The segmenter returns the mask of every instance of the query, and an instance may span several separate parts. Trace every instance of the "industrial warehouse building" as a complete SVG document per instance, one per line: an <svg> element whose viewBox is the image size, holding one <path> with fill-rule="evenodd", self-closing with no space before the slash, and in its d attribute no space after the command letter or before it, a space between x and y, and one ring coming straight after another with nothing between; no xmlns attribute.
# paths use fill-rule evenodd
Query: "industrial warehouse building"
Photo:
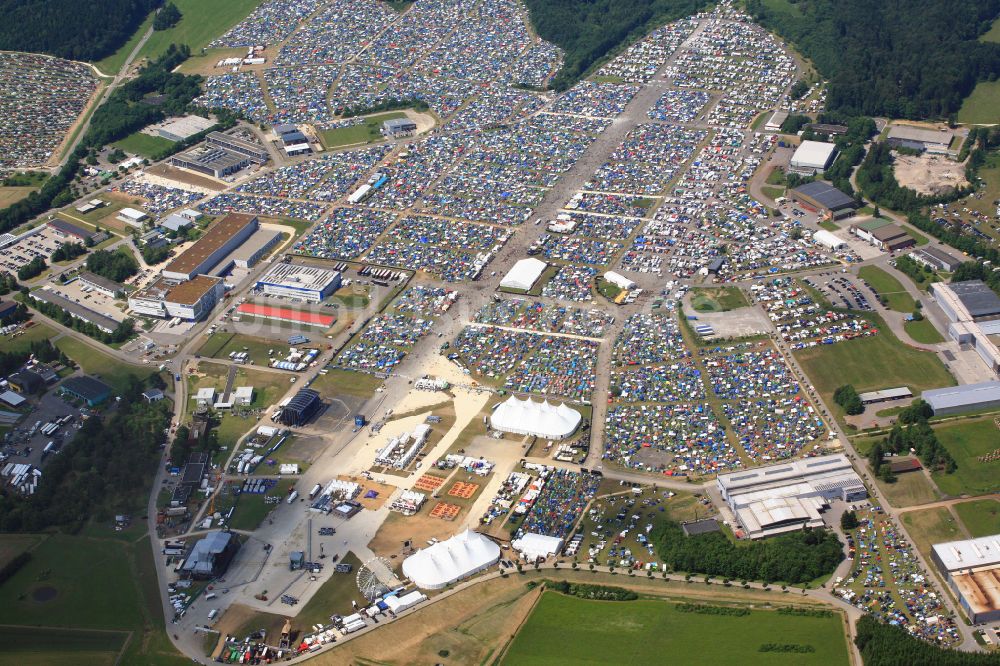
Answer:
<svg viewBox="0 0 1000 666"><path fill-rule="evenodd" d="M909 256L915 261L925 266L929 266L933 269L954 272L963 262L960 258L933 247L928 247L915 250Z"/></svg>
<svg viewBox="0 0 1000 666"><path fill-rule="evenodd" d="M341 272L310 266L305 266L289 263L279 263L256 282L256 289L266 294L304 300L317 303L334 293L340 288L342 281Z"/></svg>
<svg viewBox="0 0 1000 666"><path fill-rule="evenodd" d="M235 534L228 532L217 531L210 532L196 543L180 568L181 572L191 578L205 580L216 578L224 574L239 550L241 544Z"/></svg>
<svg viewBox="0 0 1000 666"><path fill-rule="evenodd" d="M837 150L835 144L815 141L803 141L790 159L789 170L800 175L814 175L824 172L832 163L836 156Z"/></svg>
<svg viewBox="0 0 1000 666"><path fill-rule="evenodd" d="M805 527L819 527L823 525L821 514L833 500L858 501L867 497L867 490L845 455L838 455L810 458L717 476L717 484L723 499L727 502L746 536L753 539L799 530Z"/></svg>
<svg viewBox="0 0 1000 666"><path fill-rule="evenodd" d="M302 389L281 409L277 420L281 423L288 426L301 426L308 422L319 410L322 405L320 395L317 391L310 389Z"/></svg>
<svg viewBox="0 0 1000 666"><path fill-rule="evenodd" d="M83 401L90 407L94 407L103 403L111 396L112 391L111 387L96 378L84 375L70 377L63 382L59 389L61 393Z"/></svg>
<svg viewBox="0 0 1000 666"><path fill-rule="evenodd" d="M951 130L945 129L939 130L908 125L894 124L889 130L886 140L889 146L893 148L901 147L936 154L957 155L957 151L949 150L954 138L954 134Z"/></svg>
<svg viewBox="0 0 1000 666"><path fill-rule="evenodd" d="M907 387L892 388L868 392L860 393L859 397L863 405L875 404L895 400L909 398L913 396L912 391Z"/></svg>
<svg viewBox="0 0 1000 666"><path fill-rule="evenodd" d="M176 166L217 178L222 178L237 172L251 164L265 164L269 158L268 152L263 146L229 135L218 132L212 132L206 138L205 142L170 158L170 164Z"/></svg>
<svg viewBox="0 0 1000 666"><path fill-rule="evenodd" d="M453 583L466 578L486 569L498 562L500 558L500 547L489 538L468 529L446 540L441 541L421 550L405 559L402 565L403 574L418 587L431 590L444 588Z"/></svg>
<svg viewBox="0 0 1000 666"><path fill-rule="evenodd" d="M124 288L119 283L87 271L84 271L79 274L79 278L80 283L112 298L116 298L124 293Z"/></svg>
<svg viewBox="0 0 1000 666"><path fill-rule="evenodd" d="M55 218L47 222L47 226L61 236L66 238L71 241L75 241L86 243L89 241L96 244L106 239L109 235L105 232L97 232L88 230L58 218Z"/></svg>
<svg viewBox="0 0 1000 666"><path fill-rule="evenodd" d="M995 341L995 336L1000 335L1000 298L981 280L971 280L948 284L940 282L931 285L931 291L942 309L951 321L948 328L949 337L961 344L971 345L986 365L995 373L1000 374L1000 351Z"/></svg>
<svg viewBox="0 0 1000 666"><path fill-rule="evenodd" d="M973 624L1000 621L1000 534L932 545L931 558L942 573L968 615Z"/></svg>
<svg viewBox="0 0 1000 666"><path fill-rule="evenodd" d="M498 405L489 418L490 426L495 430L521 435L529 435L551 440L565 439L574 433L581 423L582 414L564 404L554 405L545 400L539 403L527 398L522 400L512 395L504 402Z"/></svg>
<svg viewBox="0 0 1000 666"><path fill-rule="evenodd" d="M242 139L232 135L219 132L212 132L206 138L206 144L245 156L253 163L262 164L266 163L269 159L269 154L266 148L256 143Z"/></svg>
<svg viewBox="0 0 1000 666"><path fill-rule="evenodd" d="M381 133L385 136L394 138L399 137L412 135L417 129L417 124L413 121L407 118L397 118L385 121L382 126Z"/></svg>
<svg viewBox="0 0 1000 666"><path fill-rule="evenodd" d="M208 276L198 276L193 279L179 282L161 278L141 291L131 295L128 302L131 310L138 314L162 318L178 318L185 321L198 321L205 317L224 296L224 282L219 278Z"/></svg>
<svg viewBox="0 0 1000 666"><path fill-rule="evenodd" d="M209 273L224 257L234 251L260 228L257 216L241 213L231 213L214 223L206 233L183 253L171 261L163 270L163 277L178 280L189 280L197 275Z"/></svg>
<svg viewBox="0 0 1000 666"><path fill-rule="evenodd" d="M856 236L885 252L890 252L909 247L915 245L915 241L903 228L889 220L879 218L851 225L850 230Z"/></svg>
<svg viewBox="0 0 1000 666"><path fill-rule="evenodd" d="M30 292L30 297L39 301L51 304L64 310L74 318L90 323L105 333L113 333L119 325L118 321L69 299L47 287Z"/></svg>
<svg viewBox="0 0 1000 666"><path fill-rule="evenodd" d="M195 115L187 115L179 117L172 118L151 127L147 131L155 132L155 135L173 142L182 141L207 130L216 125L215 121Z"/></svg>
<svg viewBox="0 0 1000 666"><path fill-rule="evenodd" d="M929 390L923 392L921 398L927 402L933 410L935 415L945 415L991 408L1000 407L1000 381L990 381L973 384Z"/></svg>
<svg viewBox="0 0 1000 666"><path fill-rule="evenodd" d="M814 181L792 189L789 193L789 197L794 201L810 211L817 212L823 216L835 219L841 219L853 215L856 209L856 203L854 199L831 185L821 181Z"/></svg>

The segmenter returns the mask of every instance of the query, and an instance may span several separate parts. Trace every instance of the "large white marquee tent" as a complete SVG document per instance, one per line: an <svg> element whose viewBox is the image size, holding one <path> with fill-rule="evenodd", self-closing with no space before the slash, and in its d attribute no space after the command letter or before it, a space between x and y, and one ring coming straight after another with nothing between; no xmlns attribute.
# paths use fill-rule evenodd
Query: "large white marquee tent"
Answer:
<svg viewBox="0 0 1000 666"><path fill-rule="evenodd" d="M545 270L548 265L544 262L535 258L526 258L518 261L503 278L499 287L524 291L529 291Z"/></svg>
<svg viewBox="0 0 1000 666"><path fill-rule="evenodd" d="M404 575L420 588L427 589L441 589L454 582L470 576L491 566L500 560L500 549L498 545L486 537L471 530L467 530L448 539L421 550L404 560L402 567Z"/></svg>
<svg viewBox="0 0 1000 666"><path fill-rule="evenodd" d="M496 430L522 435L531 435L551 440L565 439L574 433L582 420L582 414L564 404L554 405L546 401L538 403L528 399L521 400L514 396L510 397L495 409L490 418L490 425Z"/></svg>

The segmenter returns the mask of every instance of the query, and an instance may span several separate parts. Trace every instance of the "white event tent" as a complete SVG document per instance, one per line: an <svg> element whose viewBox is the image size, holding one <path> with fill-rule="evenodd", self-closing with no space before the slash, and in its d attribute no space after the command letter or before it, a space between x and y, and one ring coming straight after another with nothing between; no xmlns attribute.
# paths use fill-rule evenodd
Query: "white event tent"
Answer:
<svg viewBox="0 0 1000 666"><path fill-rule="evenodd" d="M452 583L475 574L497 563L500 557L500 549L498 545L483 535L468 529L467 530L418 552L404 560L402 567L404 575L417 586L424 589L441 589Z"/></svg>
<svg viewBox="0 0 1000 666"><path fill-rule="evenodd" d="M546 401L538 403L529 399L519 400L516 396L511 396L496 408L490 417L491 427L496 430L523 435L531 435L551 440L565 439L574 433L582 420L582 414L564 404L554 405Z"/></svg>

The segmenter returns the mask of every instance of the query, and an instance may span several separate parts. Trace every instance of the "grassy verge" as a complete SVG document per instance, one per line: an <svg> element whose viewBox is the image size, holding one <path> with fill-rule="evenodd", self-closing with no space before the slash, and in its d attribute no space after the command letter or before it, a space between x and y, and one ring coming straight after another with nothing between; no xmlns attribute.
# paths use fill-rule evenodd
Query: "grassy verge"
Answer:
<svg viewBox="0 0 1000 666"><path fill-rule="evenodd" d="M959 503L952 506L954 510L969 533L974 537L983 537L1000 533L1000 503L995 499L985 499Z"/></svg>
<svg viewBox="0 0 1000 666"><path fill-rule="evenodd" d="M324 147L328 149L380 140L384 139L380 131L383 122L391 119L407 117L404 112L399 111L372 115L364 119L362 123L356 125L328 130L319 132L320 139Z"/></svg>
<svg viewBox="0 0 1000 666"><path fill-rule="evenodd" d="M869 283L890 310L905 313L912 313L916 307L915 301L896 278L884 270L875 266L864 266L859 271L859 276Z"/></svg>
<svg viewBox="0 0 1000 666"><path fill-rule="evenodd" d="M949 423L935 427L935 432L942 443L956 460L958 468L954 473L936 475L934 479L943 492L955 496L966 494L982 494L1000 491L1000 459L982 463L980 458L1000 448L1000 431L990 416L982 419Z"/></svg>
<svg viewBox="0 0 1000 666"><path fill-rule="evenodd" d="M136 132L126 137L113 145L127 153L141 156L142 157L150 158L171 147L173 142L158 136L154 136L140 132Z"/></svg>

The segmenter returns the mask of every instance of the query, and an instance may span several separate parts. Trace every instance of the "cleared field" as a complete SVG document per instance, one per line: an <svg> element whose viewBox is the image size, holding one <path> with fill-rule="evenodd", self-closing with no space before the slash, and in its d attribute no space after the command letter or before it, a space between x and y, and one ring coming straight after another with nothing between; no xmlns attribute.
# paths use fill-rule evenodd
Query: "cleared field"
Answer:
<svg viewBox="0 0 1000 666"><path fill-rule="evenodd" d="M953 508L968 532L974 537L988 536L1000 533L1000 501L993 499L986 499L954 504Z"/></svg>
<svg viewBox="0 0 1000 666"><path fill-rule="evenodd" d="M981 419L943 425L934 428L938 438L956 460L959 468L952 474L943 474L935 475L935 481L943 492L956 496L964 494L976 495L1000 491L1000 460L982 462L978 459L1000 448L1000 430L990 416Z"/></svg>
<svg viewBox="0 0 1000 666"><path fill-rule="evenodd" d="M326 149L379 140L383 138L380 132L381 124L390 119L407 117L403 111L397 111L373 115L366 118L362 124L319 132L321 142Z"/></svg>
<svg viewBox="0 0 1000 666"><path fill-rule="evenodd" d="M220 36L247 16L260 4L262 0L215 0L208 2L201 0L172 0L182 14L181 20L172 28L161 31L154 31L142 48L138 57L154 59L165 52L170 44L187 44L193 53L197 53L212 40Z"/></svg>
<svg viewBox="0 0 1000 666"><path fill-rule="evenodd" d="M966 538L956 518L947 508L934 508L909 512L902 515L902 520L915 545L925 557L929 559L932 544Z"/></svg>
<svg viewBox="0 0 1000 666"><path fill-rule="evenodd" d="M0 208L4 208L24 198L32 192L37 190L37 188L28 186L24 187L12 186L2 186L0 189Z"/></svg>
<svg viewBox="0 0 1000 666"><path fill-rule="evenodd" d="M930 502L940 499L940 494L934 484L926 477L922 471L898 474L894 483L886 483L880 480L876 481L877 485L891 505L896 508L913 506Z"/></svg>
<svg viewBox="0 0 1000 666"><path fill-rule="evenodd" d="M662 601L644 600L625 602L590 601L546 591L504 657L503 664L538 665L598 663L613 664L661 663L664 655L670 654L672 663L757 664L793 663L797 665L849 663L841 619L834 615L824 618L782 615L772 611L753 611L743 616L717 615L679 612L675 604ZM759 647L766 643L794 644L811 647L813 651L797 653L758 652Z"/></svg>
<svg viewBox="0 0 1000 666"><path fill-rule="evenodd" d="M288 345L281 342L239 334L234 332L216 332L211 335L197 353L204 357L223 359L228 359L231 352L247 352L254 364L267 366L269 360L268 351L274 349L283 353L288 351Z"/></svg>
<svg viewBox="0 0 1000 666"><path fill-rule="evenodd" d="M897 312L910 313L914 311L916 307L915 301L896 278L882 269L875 266L864 266L859 271L859 276L868 282L881 298L885 299L886 307Z"/></svg>
<svg viewBox="0 0 1000 666"><path fill-rule="evenodd" d="M693 289L691 298L692 306L697 312L721 312L748 306L750 304L741 290L735 287L722 287L720 288L713 288Z"/></svg>
<svg viewBox="0 0 1000 666"><path fill-rule="evenodd" d="M840 407L832 402L832 393L842 384L851 384L860 392L907 385L915 395L927 389L954 385L955 381L935 354L915 349L904 344L893 334L879 317L872 317L873 321L879 329L878 335L835 345L823 345L794 352L798 361L826 402L838 414L842 414Z"/></svg>
<svg viewBox="0 0 1000 666"><path fill-rule="evenodd" d="M139 132L136 132L119 141L114 143L114 145L127 153L137 155L148 158L151 158L172 146L173 142L161 137L153 136Z"/></svg>

